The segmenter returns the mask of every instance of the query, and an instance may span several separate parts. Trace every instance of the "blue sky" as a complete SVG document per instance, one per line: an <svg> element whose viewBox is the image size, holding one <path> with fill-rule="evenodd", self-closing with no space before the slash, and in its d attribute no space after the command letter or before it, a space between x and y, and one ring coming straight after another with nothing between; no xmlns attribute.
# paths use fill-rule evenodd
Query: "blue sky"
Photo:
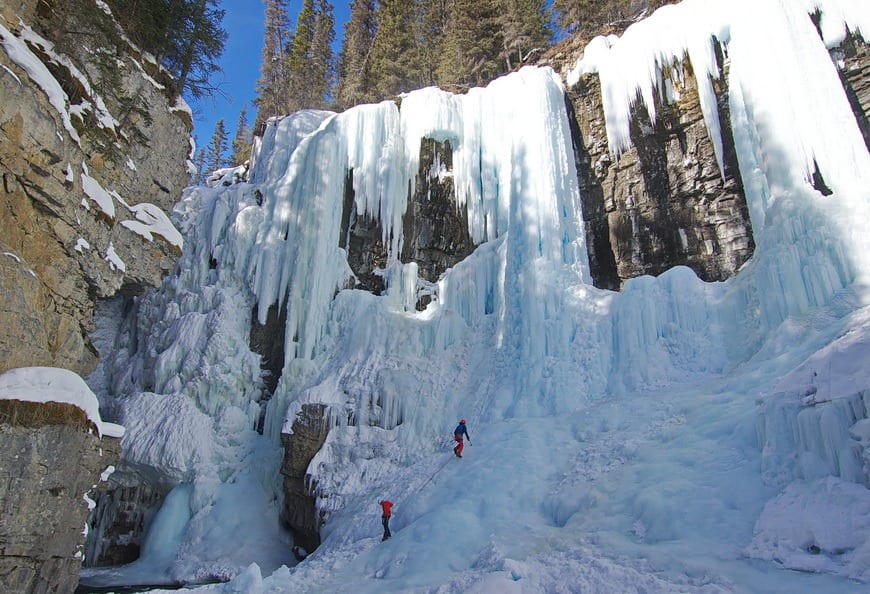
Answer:
<svg viewBox="0 0 870 594"><path fill-rule="evenodd" d="M224 72L216 77L214 82L219 84L224 94L202 100L190 106L194 111L194 135L197 141L197 147L205 147L211 139L216 122L222 117L232 140L240 112L244 106L248 105L248 122L253 123L254 109L251 104L255 96L255 86L260 74L260 64L263 40L265 3L261 0L225 0L220 4L226 11L224 27L229 34L220 64ZM336 49L343 38L344 26L349 17L350 0L334 2L336 23ZM289 0L289 6L294 26L297 13L301 8L302 0Z"/></svg>

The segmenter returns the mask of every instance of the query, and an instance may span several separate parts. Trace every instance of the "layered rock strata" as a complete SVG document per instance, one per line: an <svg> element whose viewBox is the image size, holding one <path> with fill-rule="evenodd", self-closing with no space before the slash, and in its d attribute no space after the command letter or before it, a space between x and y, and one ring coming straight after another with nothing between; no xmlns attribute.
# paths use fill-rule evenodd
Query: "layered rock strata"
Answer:
<svg viewBox="0 0 870 594"><path fill-rule="evenodd" d="M870 151L870 46L853 37L849 37L840 47L833 51L833 55L840 67L840 72L847 95L855 113L868 149Z"/></svg>
<svg viewBox="0 0 870 594"><path fill-rule="evenodd" d="M94 368L97 356L88 339L96 300L123 291L137 293L158 284L173 267L182 243L166 214L177 201L188 177L186 163L190 150L190 112L172 96L165 73L124 41L115 23L95 1L83 0L67 3L43 0L19 0L0 4L0 226L0 316L5 321L0 336L0 371L22 366L42 365L70 369L85 377ZM94 39L101 39L105 44L97 48Z"/></svg>
<svg viewBox="0 0 870 594"><path fill-rule="evenodd" d="M418 266L418 277L426 282L433 283L447 270L471 254L475 247L469 233L466 212L457 206L452 175L452 148L449 142L441 142L424 138L421 142L416 188L403 218L403 242L400 260L404 263L415 262ZM383 276L378 273L387 266L387 252L382 240L382 228L379 222L357 216L353 203L353 192L349 176L343 216L342 247L347 250L349 263L357 279L357 288L380 294L385 288ZM426 299L420 299L418 308L425 307Z"/></svg>
<svg viewBox="0 0 870 594"><path fill-rule="evenodd" d="M591 272L596 286L617 290L630 278L646 274L657 275L679 264L691 267L702 280L713 281L731 278L754 252L754 240L729 125L727 63L720 54L720 79L714 82L722 131L724 170L720 172L700 108L695 77L688 62L673 65L663 76L671 87L667 101L656 100L657 122L651 123L642 104L634 106L630 133L631 147L615 159L608 146L599 78L594 73L583 76L578 84L567 89L569 111L576 125L573 130L574 149L583 205ZM858 38L850 37L831 52L868 147L870 141L870 48ZM558 45L540 59L539 64L551 66L565 78L582 53L588 40L577 37ZM817 190L827 193L823 179L814 179Z"/></svg>
<svg viewBox="0 0 870 594"><path fill-rule="evenodd" d="M27 366L60 367L86 377L95 367L97 355L89 340L96 302L120 293L136 294L160 284L179 256L183 241L167 217L187 183L192 121L190 110L177 97L168 75L151 59L130 45L103 3L87 0L8 0L0 4L0 321L0 371ZM0 519L0 590L7 592L66 592L74 589L84 550L88 506L83 498L108 463L110 447L82 427L45 422L43 426L0 425L0 497L3 507ZM114 547L128 537L119 534L106 560L131 560L136 542Z"/></svg>
<svg viewBox="0 0 870 594"><path fill-rule="evenodd" d="M118 462L119 440L107 437L100 438L82 410L71 404L42 404L3 400L0 404L0 502L0 591L19 594L72 593L78 583L78 574L84 555L83 545L90 504L88 494L100 481L108 467Z"/></svg>

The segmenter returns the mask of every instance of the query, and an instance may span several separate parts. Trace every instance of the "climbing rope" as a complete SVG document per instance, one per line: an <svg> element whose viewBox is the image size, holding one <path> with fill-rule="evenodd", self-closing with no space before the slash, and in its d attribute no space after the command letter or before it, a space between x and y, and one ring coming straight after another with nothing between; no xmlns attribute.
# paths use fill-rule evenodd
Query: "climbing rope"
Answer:
<svg viewBox="0 0 870 594"><path fill-rule="evenodd" d="M411 492L417 492L421 490L432 481L437 474L445 467L450 460L450 456L446 456L444 462L439 466L436 469L427 480L413 491Z"/></svg>

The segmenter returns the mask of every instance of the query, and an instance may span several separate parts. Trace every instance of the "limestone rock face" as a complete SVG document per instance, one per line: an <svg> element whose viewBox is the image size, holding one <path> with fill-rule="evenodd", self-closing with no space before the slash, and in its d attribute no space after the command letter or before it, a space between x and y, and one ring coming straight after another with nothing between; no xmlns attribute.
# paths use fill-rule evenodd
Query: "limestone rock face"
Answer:
<svg viewBox="0 0 870 594"><path fill-rule="evenodd" d="M315 505L314 488L307 474L308 465L323 445L326 439L329 427L326 417L326 404L307 404L302 406L292 426L291 433L281 435L284 448L284 456L282 466L284 500L281 512L281 521L293 531L294 542L310 552L316 549L320 543L319 530L322 522Z"/></svg>
<svg viewBox="0 0 870 594"><path fill-rule="evenodd" d="M720 119L723 124L724 171L720 171L701 111L694 79L685 72L674 77L686 81L675 103L657 106L657 122L651 123L643 106L635 106L631 127L632 148L617 159L611 157L604 125L600 86L597 76L586 76L567 93L576 114L575 151L590 249L590 265L596 286L618 290L627 279L646 274L658 275L675 266L690 266L702 280L713 281L730 278L754 252L754 240L728 122L727 96L723 91L718 94Z"/></svg>
<svg viewBox="0 0 870 594"><path fill-rule="evenodd" d="M403 262L416 262L418 266L418 277L432 283L436 282L442 273L470 255L475 248L468 230L467 211L457 206L452 174L452 148L449 142L440 142L425 138L421 143L419 159L420 167L416 182L416 190L404 218L404 242L401 258ZM418 309L422 309L425 303L418 303Z"/></svg>
<svg viewBox="0 0 870 594"><path fill-rule="evenodd" d="M870 151L870 45L864 44L850 36L841 47L834 51L834 58L841 60L840 74L849 99L858 120L865 141Z"/></svg>
<svg viewBox="0 0 870 594"><path fill-rule="evenodd" d="M54 411L63 410L64 420L51 420L46 424L15 420L16 415L32 418L35 410L49 405L4 401L0 410L0 499L2 521L0 525L0 591L23 594L52 592L65 593L74 591L83 557L84 532L89 512L85 497L100 480L101 474L111 465L117 463L118 440L107 437L99 438L81 410L69 404L52 404Z"/></svg>
<svg viewBox="0 0 870 594"><path fill-rule="evenodd" d="M587 234L591 273L595 286L618 290L627 279L646 274L657 275L679 264L692 268L706 282L731 278L754 251L754 241L730 130L727 89L721 84L716 88L724 146L723 167L721 172L701 111L696 83L687 62L674 67L667 77L673 83L672 102L656 104L657 122L651 123L642 104L634 106L630 131L631 149L614 159L608 147L599 76L586 74L576 85L567 89L569 112L573 112L573 140ZM539 63L551 66L564 77L582 55L587 40L574 39L551 50Z"/></svg>
<svg viewBox="0 0 870 594"><path fill-rule="evenodd" d="M0 5L0 166L0 315L5 320L0 335L0 371L24 365L43 365L70 369L85 377L95 366L96 356L87 339L96 300L123 291L137 293L160 283L180 253L180 240L164 226L186 180L192 123L189 113L158 80L167 80L160 70L120 39L115 24L96 2L17 0ZM105 47L94 47L94 38L106 40Z"/></svg>
<svg viewBox="0 0 870 594"><path fill-rule="evenodd" d="M115 566L133 562L139 558L146 531L150 521L157 512L165 497L165 492L135 478L130 479L126 475L131 474L116 470L106 484L102 484L91 493L96 506L88 518L88 533L85 545L85 558L82 566L89 567Z"/></svg>
<svg viewBox="0 0 870 594"><path fill-rule="evenodd" d="M418 266L418 277L426 282L435 283L442 273L472 253L474 248L468 229L467 216L457 208L452 175L452 149L449 142L444 143L425 138L421 143L419 166L416 182L416 191L410 198L403 222L403 244L400 259L403 263L415 262ZM379 223L357 216L353 208L352 193L345 200L344 225L341 237L349 237L347 244L340 246L347 249L349 263L357 278L357 288L380 294L384 289L384 280L375 272L387 266L387 255L382 239L382 228ZM418 309L426 306L424 300L418 303Z"/></svg>
<svg viewBox="0 0 870 594"><path fill-rule="evenodd" d="M730 279L754 252L754 240L729 125L727 65L720 57L720 70L724 73L716 87L724 149L722 157L724 168L721 172L702 117L695 80L688 63L677 64L667 76L675 92L670 93L674 98L666 104L656 103L657 122L651 123L642 104L634 108L630 132L632 147L616 159L611 156L607 141L598 75L587 75L567 91L569 108L572 113L574 148L586 226L591 273L596 286L618 290L626 280L644 274L657 275L677 265L690 266L703 281ZM870 49L852 37L831 53L869 148L870 141ZM557 45L539 60L539 65L549 65L565 79L590 40L576 37ZM823 183L817 183L817 190L825 191Z"/></svg>

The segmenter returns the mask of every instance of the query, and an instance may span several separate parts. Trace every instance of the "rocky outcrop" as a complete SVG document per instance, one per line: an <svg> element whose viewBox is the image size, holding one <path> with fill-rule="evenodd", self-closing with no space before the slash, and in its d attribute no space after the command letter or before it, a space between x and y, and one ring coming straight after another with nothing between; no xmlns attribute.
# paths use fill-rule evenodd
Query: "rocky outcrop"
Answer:
<svg viewBox="0 0 870 594"><path fill-rule="evenodd" d="M418 278L431 283L436 282L442 273L471 254L475 247L469 234L467 217L464 210L457 207L452 175L452 148L449 142L440 142L430 139L422 139L415 193L411 196L403 221L403 242L400 260L404 263L415 262L418 266ZM357 287L379 295L384 289L384 280L376 271L385 269L388 257L382 239L381 223L357 216L353 204L353 192L349 177L343 217L342 242L341 247L347 249L349 263L357 279ZM422 298L417 309L425 307L427 300Z"/></svg>
<svg viewBox="0 0 870 594"><path fill-rule="evenodd" d="M591 272L595 286L618 290L627 279L644 274L657 275L677 265L690 266L703 281L723 280L733 276L754 251L754 241L744 193L739 178L728 109L727 65L720 57L720 70L725 74L715 84L724 146L724 171L720 172L701 112L695 80L688 62L676 65L664 75L674 89L672 102L656 104L657 122L651 123L642 104L632 111L631 148L614 160L607 145L600 85L597 75L584 75L578 84L567 90L569 109L574 121L573 140L585 220ZM831 55L840 68L843 84L869 148L870 140L870 49L858 40L850 38ZM576 37L557 45L537 62L552 67L565 78L590 40ZM823 181L815 178L816 187L824 194L827 190Z"/></svg>
<svg viewBox="0 0 870 594"><path fill-rule="evenodd" d="M108 483L93 491L95 506L88 519L88 532L85 544L85 558L82 566L89 567L117 566L133 562L139 558L147 527L165 498L166 493L153 487L129 473L117 470L109 479Z"/></svg>
<svg viewBox="0 0 870 594"><path fill-rule="evenodd" d="M188 108L176 98L167 74L128 43L104 4L90 0L8 0L0 4L0 314L0 371L27 366L60 367L87 377L98 357L88 338L97 301L121 293L133 295L160 284L181 253L181 238L167 218L187 182L192 118ZM99 496L101 517L118 521L103 541L84 550L88 507L83 497L99 479L101 473L119 454L109 437L99 440L89 428L35 414L42 424L0 424L0 500L3 506L0 525L0 592L72 592L86 551L94 563L124 562L138 557L137 526L141 537L142 511L155 496L135 486Z"/></svg>
<svg viewBox="0 0 870 594"><path fill-rule="evenodd" d="M652 124L643 105L636 105L632 116L631 135L632 148L615 159L611 157L604 124L600 84L596 75L587 75L567 92L576 117L575 152L586 224L592 274L597 286L618 290L627 279L646 274L658 275L675 266L684 265L692 268L701 279L708 281L723 280L733 276L754 251L754 242L729 125L727 91L720 86L718 96L724 148L724 173L720 170L701 110L694 77L685 63L675 67L683 71L670 75L671 81L682 81L675 102L656 105L657 120Z"/></svg>
<svg viewBox="0 0 870 594"><path fill-rule="evenodd" d="M330 427L326 416L327 406L322 404L304 404L295 419L290 432L281 435L284 451L282 467L284 501L280 515L282 523L292 531L295 543L310 552L316 549L320 544L319 530L323 521L317 510L314 489L307 472L309 464L325 442Z"/></svg>
<svg viewBox="0 0 870 594"><path fill-rule="evenodd" d="M78 574L83 558L83 545L90 503L87 496L109 466L117 463L119 440L107 437L100 438L82 410L73 405L55 403L43 404L6 400L0 400L0 493L1 514L0 529L0 591L13 593L73 592L78 582Z"/></svg>
<svg viewBox="0 0 870 594"><path fill-rule="evenodd" d="M630 278L647 274L658 275L675 266L689 266L705 281L723 280L733 276L754 252L754 241L729 125L727 89L721 83L717 89L724 148L724 172L720 170L699 103L698 91L688 63L675 65L669 77L675 89L673 102L656 104L657 122L651 123L642 104L635 109L631 130L632 148L614 159L608 148L600 84L596 75L588 75L566 91L587 236L591 275L596 286L617 290ZM417 262L420 278L433 283L446 270L470 254L474 249L462 211L456 208L451 175L452 152L449 145L423 140L416 192L410 201L404 222L403 262ZM354 218L351 193L346 202L346 211L348 260L358 279L358 288L381 293L384 280L374 272L387 263L379 224ZM588 40L576 36L548 52L538 62L566 75L583 51Z"/></svg>
<svg viewBox="0 0 870 594"><path fill-rule="evenodd" d="M452 174L452 148L449 141L443 143L430 139L424 139L421 143L419 157L420 167L416 181L416 191L403 219L404 239L401 257L402 262L416 262L418 266L418 277L432 283L436 282L442 273L470 255L475 247L469 233L467 210L457 206ZM417 309L424 309L428 299L421 299L417 305Z"/></svg>
<svg viewBox="0 0 870 594"><path fill-rule="evenodd" d="M691 268L705 281L723 280L733 276L754 251L754 241L730 131L727 89L720 83L716 90L724 145L724 171L720 171L700 106L697 87L690 66L685 61L664 75L674 87L671 102L656 101L657 122L651 123L642 104L634 106L630 135L632 147L617 158L612 157L608 146L600 84L597 74L584 75L576 85L567 89L569 111L574 117L573 140L587 234L591 273L596 286L618 290L627 279L646 274L657 275L680 264ZM565 76L583 53L587 40L575 38L557 46L539 61Z"/></svg>
<svg viewBox="0 0 870 594"><path fill-rule="evenodd" d="M870 151L870 46L861 42L853 37L849 37L841 46L834 51L834 58L839 60L841 77L846 91L862 132L866 145Z"/></svg>
<svg viewBox="0 0 870 594"><path fill-rule="evenodd" d="M95 300L123 291L135 293L158 284L173 267L182 243L165 215L176 202L187 179L186 161L190 150L189 134L192 127L189 111L171 96L161 70L125 42L115 24L98 3L88 0L61 3L51 0L16 0L0 5L0 187L0 315L4 321L0 337L0 371L26 365L62 367L86 376L95 366L96 354L87 337L93 316ZM104 45L95 48L94 39L101 39Z"/></svg>

